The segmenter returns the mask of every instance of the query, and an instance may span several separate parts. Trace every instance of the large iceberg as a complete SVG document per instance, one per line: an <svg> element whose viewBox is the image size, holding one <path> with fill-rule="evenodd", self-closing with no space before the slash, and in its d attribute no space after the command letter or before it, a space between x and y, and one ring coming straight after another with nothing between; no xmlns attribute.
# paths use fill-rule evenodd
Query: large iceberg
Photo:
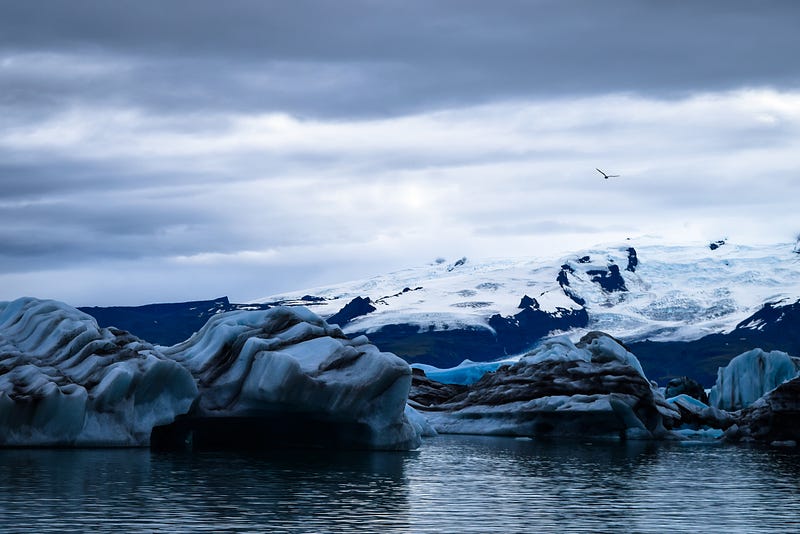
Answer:
<svg viewBox="0 0 800 534"><path fill-rule="evenodd" d="M352 340L307 309L281 307L257 311L236 311L217 315L187 341L170 347L156 347L116 328L99 328L93 317L56 301L25 298L0 305L0 446L145 446L182 448L301 446L406 449L419 447L421 432L433 432L406 404L412 371L403 359L380 351L362 336Z"/></svg>
<svg viewBox="0 0 800 534"><path fill-rule="evenodd" d="M409 404L425 415L437 432L521 436L595 436L620 438L663 438L671 435L667 428L680 418L679 413L647 379L634 355L629 352L616 340L602 333L591 332L574 345L566 336L551 339L516 363L486 374L476 383L469 385L440 384L428 379L420 372L416 373Z"/></svg>
<svg viewBox="0 0 800 534"><path fill-rule="evenodd" d="M330 325L308 309L296 307L276 307L268 310L227 312L211 318L203 328L185 342L162 349L165 355L189 369L197 381L200 393L190 413L157 433L158 441L166 446L189 442L195 447L256 446L276 444L391 449L417 448L420 443L420 428L411 424L404 412L411 382L411 369L405 361L390 353L381 352L363 336L349 340L338 326Z"/></svg>
<svg viewBox="0 0 800 534"><path fill-rule="evenodd" d="M709 404L714 407L729 411L735 411L748 407L758 399L784 382L795 377L800 369L800 358L792 357L784 352L778 351L766 352L758 348L744 353L732 359L726 367L719 368L717 380L709 395Z"/></svg>
<svg viewBox="0 0 800 534"><path fill-rule="evenodd" d="M0 302L0 442L1 446L139 446L149 444L152 427L171 422L178 415L188 411L197 394L197 389L192 375L179 364L166 358L151 345L125 332L112 328L100 328L92 317L60 302L30 298L23 298L10 302Z"/></svg>

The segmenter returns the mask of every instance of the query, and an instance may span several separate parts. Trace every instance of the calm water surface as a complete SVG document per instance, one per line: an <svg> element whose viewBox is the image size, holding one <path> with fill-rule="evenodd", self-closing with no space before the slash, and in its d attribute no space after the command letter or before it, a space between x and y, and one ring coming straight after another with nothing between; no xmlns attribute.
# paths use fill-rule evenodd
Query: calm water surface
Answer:
<svg viewBox="0 0 800 534"><path fill-rule="evenodd" d="M164 532L240 531L245 532L698 532L721 530L729 533L800 532L800 453L795 450L728 446L631 443L543 442L498 438L443 436L425 441L421 450L409 453L334 453L319 451L281 451L266 453L152 453L147 450L0 450L0 532L63 532L67 531Z"/></svg>

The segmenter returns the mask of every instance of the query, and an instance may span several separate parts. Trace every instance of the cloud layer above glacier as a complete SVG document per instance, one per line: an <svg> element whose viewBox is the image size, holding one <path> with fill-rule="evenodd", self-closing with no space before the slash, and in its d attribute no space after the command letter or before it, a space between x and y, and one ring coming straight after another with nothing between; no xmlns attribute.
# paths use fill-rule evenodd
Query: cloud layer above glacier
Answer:
<svg viewBox="0 0 800 534"><path fill-rule="evenodd" d="M547 254L648 233L675 240L791 241L799 230L793 204L800 194L800 57L800 38L794 28L800 6L792 2L615 3L565 2L261 2L79 2L66 4L4 3L0 14L0 300L32 295L62 299L75 305L124 304L209 298L228 294L234 301L359 277L445 257ZM603 181L595 166L623 177Z"/></svg>

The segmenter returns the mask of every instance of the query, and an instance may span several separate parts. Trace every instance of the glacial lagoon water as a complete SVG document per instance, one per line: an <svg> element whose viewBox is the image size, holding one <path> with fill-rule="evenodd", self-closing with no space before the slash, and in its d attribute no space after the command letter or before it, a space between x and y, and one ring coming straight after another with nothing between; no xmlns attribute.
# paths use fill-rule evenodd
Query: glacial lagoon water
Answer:
<svg viewBox="0 0 800 534"><path fill-rule="evenodd" d="M0 450L0 532L219 532L453 532L706 532L747 533L800 531L800 453L795 449L698 444L617 443L582 441L538 441L466 436L442 436L425 440L421 450L406 453L332 452L315 450L273 451L258 453L158 453L143 449L65 450Z"/></svg>

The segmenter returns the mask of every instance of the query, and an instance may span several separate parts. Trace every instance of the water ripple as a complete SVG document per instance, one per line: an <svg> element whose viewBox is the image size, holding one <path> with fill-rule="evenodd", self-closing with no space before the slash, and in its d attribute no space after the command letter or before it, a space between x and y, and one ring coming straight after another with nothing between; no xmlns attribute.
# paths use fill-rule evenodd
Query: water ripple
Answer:
<svg viewBox="0 0 800 534"><path fill-rule="evenodd" d="M459 532L693 532L722 529L730 533L792 532L800 530L800 457L795 450L717 446L689 446L642 443L545 442L444 435L425 442L421 450L409 453L333 453L322 451L274 451L261 454L210 453L206 454L163 454L137 449L113 450L0 450L0 530L11 532L119 531L126 532Z"/></svg>

